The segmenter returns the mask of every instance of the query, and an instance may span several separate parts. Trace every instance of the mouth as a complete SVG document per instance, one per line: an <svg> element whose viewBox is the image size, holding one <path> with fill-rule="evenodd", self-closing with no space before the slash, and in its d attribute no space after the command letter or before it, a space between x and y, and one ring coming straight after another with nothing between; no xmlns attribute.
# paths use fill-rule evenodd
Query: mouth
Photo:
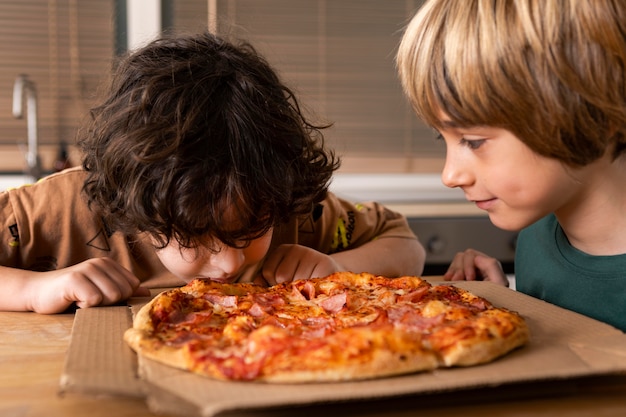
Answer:
<svg viewBox="0 0 626 417"><path fill-rule="evenodd" d="M493 207L497 200L496 198L491 198L493 199L479 200L472 200L478 208L484 210L488 210Z"/></svg>
<svg viewBox="0 0 626 417"><path fill-rule="evenodd" d="M223 277L219 278L211 277L196 277L199 279L205 279L216 282L222 284L230 284L237 281L238 277L234 276L235 277Z"/></svg>

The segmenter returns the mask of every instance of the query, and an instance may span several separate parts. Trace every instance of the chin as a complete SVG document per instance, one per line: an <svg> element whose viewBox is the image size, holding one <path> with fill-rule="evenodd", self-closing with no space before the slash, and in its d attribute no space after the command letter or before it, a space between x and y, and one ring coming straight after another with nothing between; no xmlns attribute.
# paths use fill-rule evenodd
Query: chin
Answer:
<svg viewBox="0 0 626 417"><path fill-rule="evenodd" d="M500 217L490 214L489 217L492 224L500 229L508 231L514 231L512 232L518 231L529 225L531 223L520 222L520 219L504 219Z"/></svg>

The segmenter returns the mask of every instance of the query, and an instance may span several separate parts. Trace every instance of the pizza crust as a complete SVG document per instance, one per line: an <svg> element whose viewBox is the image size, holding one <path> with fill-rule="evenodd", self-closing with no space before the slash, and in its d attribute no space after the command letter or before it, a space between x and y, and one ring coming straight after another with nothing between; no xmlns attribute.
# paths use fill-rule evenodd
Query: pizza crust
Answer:
<svg viewBox="0 0 626 417"><path fill-rule="evenodd" d="M278 372L260 377L259 381L275 383L299 383L313 381L320 382L335 382L378 378L436 369L439 365L438 360L435 355L425 352L421 355L411 356L385 350L378 350L370 360L364 363L357 362L334 368L330 363L326 368L313 370L302 370Z"/></svg>
<svg viewBox="0 0 626 417"><path fill-rule="evenodd" d="M126 331L124 335L125 342L136 352L140 352L143 357L180 369L184 370L188 368L188 359L183 350L157 342L151 336L151 334L141 330L131 328Z"/></svg>
<svg viewBox="0 0 626 417"><path fill-rule="evenodd" d="M166 292L158 294L147 303L140 308L135 314L133 320L133 325L132 329L137 330L142 330L148 334L154 331L154 328L152 324L152 320L150 315L154 305L159 301L159 298L166 296Z"/></svg>
<svg viewBox="0 0 626 417"><path fill-rule="evenodd" d="M441 355L441 366L447 367L458 366L471 366L490 362L523 345L529 340L530 336L527 326L519 316L511 314L507 314L506 319L517 323L512 332L504 335L496 328L489 330L485 330L485 333L477 335L476 338L464 340L457 343L451 348Z"/></svg>

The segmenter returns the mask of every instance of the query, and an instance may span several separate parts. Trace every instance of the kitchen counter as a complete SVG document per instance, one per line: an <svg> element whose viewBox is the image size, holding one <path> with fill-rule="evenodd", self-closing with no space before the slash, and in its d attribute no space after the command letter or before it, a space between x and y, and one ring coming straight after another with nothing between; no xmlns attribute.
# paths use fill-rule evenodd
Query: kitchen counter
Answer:
<svg viewBox="0 0 626 417"><path fill-rule="evenodd" d="M467 201L462 190L457 188L452 189L443 185L439 174L434 173L394 174L336 174L333 178L329 189L337 195L350 201L358 202L373 201L379 202L391 209L410 217L487 217L486 212L477 208L473 203Z"/></svg>
<svg viewBox="0 0 626 417"><path fill-rule="evenodd" d="M385 203L385 207L402 214L409 218L489 218L485 211L478 208L472 203L464 201L462 202L428 202L420 203L416 202L408 203Z"/></svg>
<svg viewBox="0 0 626 417"><path fill-rule="evenodd" d="M73 393L60 394L59 383L70 339L74 314L64 314L46 316L33 313L20 313L0 312L0 416L7 417L115 416L120 417L139 417L152 415L143 401L137 398L90 396ZM598 377L581 380L516 385L427 396L413 396L369 402L324 405L298 408L298 415L339 415L347 417L361 415L374 417L413 416L417 410L440 417L461 415L465 417L502 416L576 416L626 416L626 376ZM277 416L289 416L294 414L294 409L276 409L248 412L240 415Z"/></svg>

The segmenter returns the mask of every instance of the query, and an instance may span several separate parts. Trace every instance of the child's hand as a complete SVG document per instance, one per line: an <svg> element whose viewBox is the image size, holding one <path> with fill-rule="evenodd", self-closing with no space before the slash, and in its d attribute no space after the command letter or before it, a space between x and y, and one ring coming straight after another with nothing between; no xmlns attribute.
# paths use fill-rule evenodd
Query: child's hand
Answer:
<svg viewBox="0 0 626 417"><path fill-rule="evenodd" d="M472 249L468 249L463 252L457 253L444 276L445 281L456 281L465 280L469 281L480 280L489 281L503 285L508 286L508 281L504 273L500 262L496 259L488 256L481 252Z"/></svg>
<svg viewBox="0 0 626 417"><path fill-rule="evenodd" d="M149 296L149 290L139 286L141 281L129 271L116 262L108 258L94 258L73 266L59 270L38 273L32 280L31 310L36 312L46 314L63 312L74 303L81 308L103 305L110 305L133 296Z"/></svg>
<svg viewBox="0 0 626 417"><path fill-rule="evenodd" d="M294 244L283 244L270 253L265 261L261 272L264 279L270 285L298 279L306 279L318 277L324 277L333 273L341 270L340 265L330 256L317 251L308 247Z"/></svg>

